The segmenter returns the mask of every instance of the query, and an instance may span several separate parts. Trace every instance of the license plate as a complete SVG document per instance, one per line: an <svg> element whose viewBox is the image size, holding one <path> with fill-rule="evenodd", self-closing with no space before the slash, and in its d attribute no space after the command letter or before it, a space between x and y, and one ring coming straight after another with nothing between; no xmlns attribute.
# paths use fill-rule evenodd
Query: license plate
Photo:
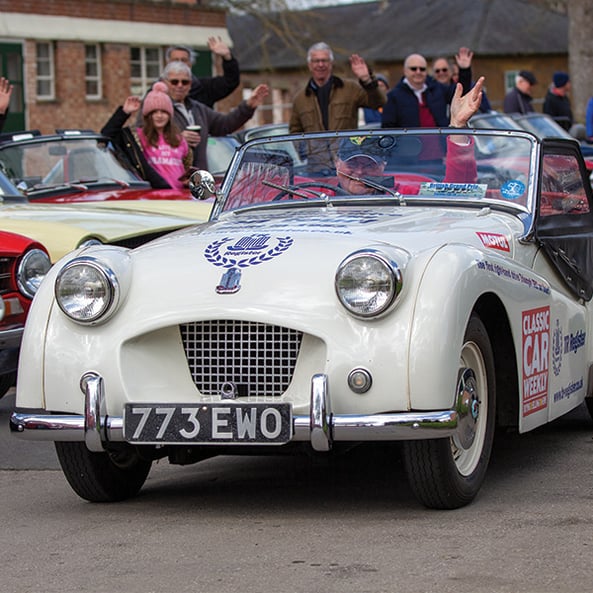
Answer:
<svg viewBox="0 0 593 593"><path fill-rule="evenodd" d="M131 443L158 444L200 443L205 444L280 444L288 442L292 437L292 409L289 403L268 404L264 403L237 403L218 402L197 405L179 404L126 404L124 410L124 439Z"/></svg>

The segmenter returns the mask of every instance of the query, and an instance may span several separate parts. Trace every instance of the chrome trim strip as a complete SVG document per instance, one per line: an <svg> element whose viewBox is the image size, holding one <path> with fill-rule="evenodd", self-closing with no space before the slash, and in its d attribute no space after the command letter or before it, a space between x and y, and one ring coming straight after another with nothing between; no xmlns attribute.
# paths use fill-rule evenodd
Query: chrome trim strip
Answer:
<svg viewBox="0 0 593 593"><path fill-rule="evenodd" d="M328 383L327 375L317 374L311 379L311 414L293 416L293 441L310 441L313 448L318 451L329 451L333 441L389 441L446 438L455 434L458 426L458 413L454 410L427 412L410 412L364 415L335 415L330 413ZM84 381L85 399L85 415L58 415L13 413L10 419L10 430L15 436L31 440L84 441L91 451L104 451L102 441L123 442L123 417L101 416L100 411L104 396L102 377L90 372Z"/></svg>
<svg viewBox="0 0 593 593"><path fill-rule="evenodd" d="M82 378L80 384L81 388L85 395L85 408L84 439L87 447L90 451L99 452L105 451L102 443L101 424L102 420L101 415L101 410L104 400L103 379L97 373L87 373Z"/></svg>
<svg viewBox="0 0 593 593"><path fill-rule="evenodd" d="M456 433L458 418L457 412L450 410L449 411L379 414L371 415L331 415L330 426L333 441L382 441L417 440L449 437ZM294 416L293 420L294 426L294 441L305 441L309 440L310 427L306 416Z"/></svg>
<svg viewBox="0 0 593 593"><path fill-rule="evenodd" d="M27 440L71 442L85 441L85 427L83 415L58 415L36 414L24 414L14 412L10 419L10 430L16 436ZM117 417L108 417L102 420L104 433L107 441L118 442L123 440L123 418Z"/></svg>
<svg viewBox="0 0 593 593"><path fill-rule="evenodd" d="M334 441L380 441L413 440L451 437L456 431L458 418L455 410L437 412L381 414L371 415L332 415L329 427ZM46 415L15 413L10 417L10 430L18 437L29 440L85 441L84 415ZM123 417L105 417L103 428L107 441L117 442L123 440ZM310 416L294 416L293 421L294 435L292 441L307 441L312 440ZM318 431L315 438L325 433Z"/></svg>
<svg viewBox="0 0 593 593"><path fill-rule="evenodd" d="M317 374L313 376L311 384L311 398L309 422L310 432L309 436L313 449L317 451L329 451L331 447L331 421L328 413L329 407L329 396L327 376L323 374ZM296 418L294 423L296 427Z"/></svg>

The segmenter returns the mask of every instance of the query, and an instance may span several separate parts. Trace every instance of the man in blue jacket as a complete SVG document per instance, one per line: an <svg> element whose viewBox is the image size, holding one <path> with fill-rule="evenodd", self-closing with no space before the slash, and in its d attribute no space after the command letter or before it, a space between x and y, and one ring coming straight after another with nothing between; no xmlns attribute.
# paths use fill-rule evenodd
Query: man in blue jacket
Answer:
<svg viewBox="0 0 593 593"><path fill-rule="evenodd" d="M397 85L387 95L387 102L383 107L381 127L385 128L446 127L449 122L449 106L453 97L456 87L455 83L447 85L440 83L427 74L427 61L421 54L411 54L404 60L404 75ZM456 56L456 61L459 67L459 81L462 85L464 94L471 89L471 61L474 53L462 46Z"/></svg>

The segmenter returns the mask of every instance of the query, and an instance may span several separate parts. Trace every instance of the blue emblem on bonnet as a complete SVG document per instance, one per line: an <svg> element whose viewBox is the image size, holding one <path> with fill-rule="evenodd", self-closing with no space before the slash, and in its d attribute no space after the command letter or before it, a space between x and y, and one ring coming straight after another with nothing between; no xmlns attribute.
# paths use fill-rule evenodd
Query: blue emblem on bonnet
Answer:
<svg viewBox="0 0 593 593"><path fill-rule="evenodd" d="M244 236L237 240L231 237L215 241L206 247L204 255L209 262L216 266L228 269L223 275L219 284L216 288L216 292L220 294L236 293L240 288L241 269L269 261L285 252L293 243L293 239L289 237L277 237L275 246L271 247L269 243L272 238L267 234L255 234Z"/></svg>

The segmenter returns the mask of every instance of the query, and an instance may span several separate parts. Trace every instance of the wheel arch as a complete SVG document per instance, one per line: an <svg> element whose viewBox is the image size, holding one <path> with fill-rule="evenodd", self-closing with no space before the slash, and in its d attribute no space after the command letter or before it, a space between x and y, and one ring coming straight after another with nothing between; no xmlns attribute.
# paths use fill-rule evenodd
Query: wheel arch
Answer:
<svg viewBox="0 0 593 593"><path fill-rule="evenodd" d="M498 426L505 427L514 427L518 426L519 402L519 389L516 351L512 336L510 321L504 305L498 296L492 293L487 293L480 296L474 307L474 311L478 314L488 333L494 356L497 407L496 414L496 421Z"/></svg>

